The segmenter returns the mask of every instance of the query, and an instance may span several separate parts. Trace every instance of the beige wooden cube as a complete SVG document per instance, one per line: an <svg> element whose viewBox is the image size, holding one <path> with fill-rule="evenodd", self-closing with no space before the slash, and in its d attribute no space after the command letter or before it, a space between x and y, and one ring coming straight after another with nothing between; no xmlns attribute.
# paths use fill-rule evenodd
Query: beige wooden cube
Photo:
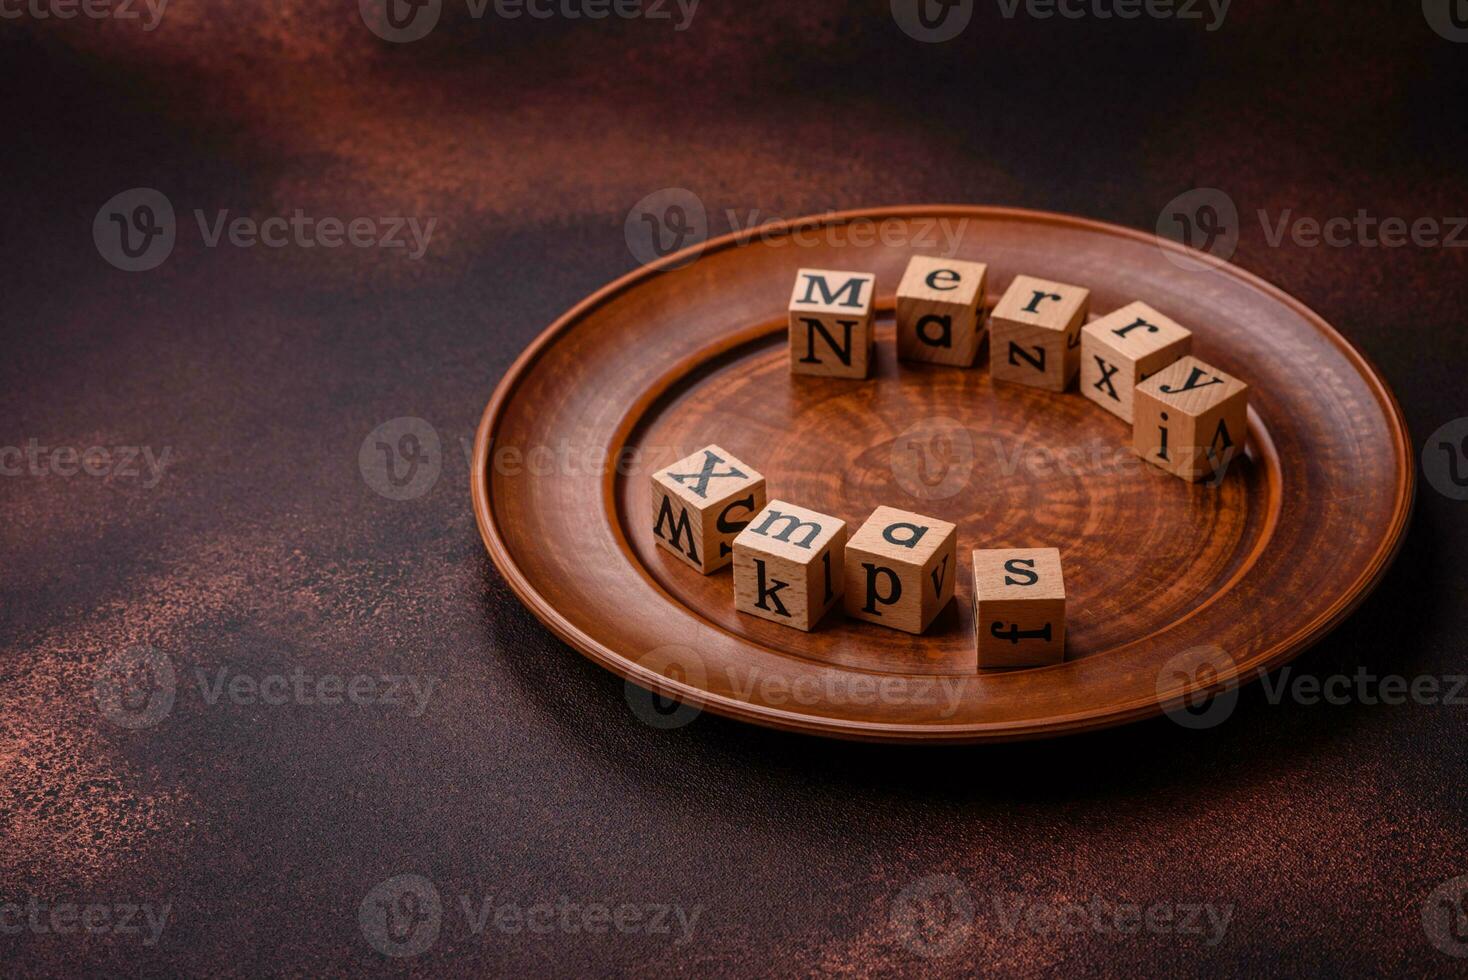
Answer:
<svg viewBox="0 0 1468 980"><path fill-rule="evenodd" d="M770 501L733 540L735 604L739 611L805 631L811 631L826 613L841 598L844 581L842 573L847 534L845 521L779 500Z"/></svg>
<svg viewBox="0 0 1468 980"><path fill-rule="evenodd" d="M652 475L653 534L659 544L702 573L708 574L731 563L733 538L766 503L766 482L760 473L717 445L710 445Z"/></svg>
<svg viewBox="0 0 1468 980"><path fill-rule="evenodd" d="M861 379L869 376L874 355L874 335L873 308L876 278L872 274L801 268L797 275L789 306L789 344L791 373Z"/></svg>
<svg viewBox="0 0 1468 980"><path fill-rule="evenodd" d="M978 668L1033 667L1062 663L1065 656L1065 592L1060 553L1056 548L974 550L973 555L973 598Z"/></svg>
<svg viewBox="0 0 1468 980"><path fill-rule="evenodd" d="M1191 352L1192 334L1187 329L1144 303L1135 302L1082 327L1081 335L1080 391L1086 397L1127 422L1133 422L1133 396L1136 385Z"/></svg>
<svg viewBox="0 0 1468 980"><path fill-rule="evenodd" d="M897 343L899 359L967 367L973 366L987 329L984 317L987 267L981 263L921 256L911 258L898 288L896 302Z"/></svg>
<svg viewBox="0 0 1468 980"><path fill-rule="evenodd" d="M956 559L957 530L955 524L881 505L851 537L846 546L844 607L848 616L916 634L924 632L953 596L957 574Z"/></svg>
<svg viewBox="0 0 1468 980"><path fill-rule="evenodd" d="M994 380L1018 383L1062 393L1077 376L1080 360L1080 330L1087 316L1090 292L1082 287L1019 275L1013 281L1000 299L990 317L990 371Z"/></svg>
<svg viewBox="0 0 1468 980"><path fill-rule="evenodd" d="M1232 459L1246 450L1248 385L1190 355L1169 365L1135 388L1133 448L1142 458L1186 480L1221 482Z"/></svg>

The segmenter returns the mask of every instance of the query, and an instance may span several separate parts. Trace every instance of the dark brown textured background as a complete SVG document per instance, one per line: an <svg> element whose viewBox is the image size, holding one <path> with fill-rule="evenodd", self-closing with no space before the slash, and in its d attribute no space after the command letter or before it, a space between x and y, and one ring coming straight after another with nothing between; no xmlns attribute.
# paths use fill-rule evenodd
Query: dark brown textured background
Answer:
<svg viewBox="0 0 1468 980"><path fill-rule="evenodd" d="M1226 189L1244 216L1236 262L1301 297L1367 353L1395 388L1417 441L1464 414L1466 253L1448 248L1270 247L1254 215L1445 217L1464 214L1468 48L1435 35L1414 2L1370 13L1324 3L1236 3L1218 32L1197 22L1009 20L983 1L960 40L920 45L898 31L885 4L704 0L687 32L647 21L476 21L450 14L428 40L397 47L373 38L349 1L172 2L158 30L90 21L0 20L3 90L0 445L170 447L174 461L156 488L125 478L0 476L0 901L172 902L172 919L156 948L124 936L0 935L0 973L531 973L1087 972L1439 973L1462 968L1426 941L1419 909L1433 887L1468 870L1464 744L1468 706L1271 706L1255 684L1223 727L1194 734L1166 720L1065 742L934 752L819 742L705 717L669 733L637 721L618 682L551 637L515 600L488 562L472 520L463 445L510 360L559 312L635 264L622 235L629 207L663 186L694 190L723 232L725 209L779 216L902 202L997 203L1064 211L1150 229L1167 200L1198 185ZM1366 605L1295 670L1447 675L1464 672L1466 513L1423 481L1412 532L1397 566ZM440 224L423 261L380 250L204 249L193 209L255 214L436 216ZM528 905L542 898L703 906L692 944L655 937L469 934L455 908L459 893ZM1045 902L1210 902L1235 906L1226 939L1005 933L992 912L993 895ZM413 674L439 682L421 719L387 707L206 705L192 685L194 668L246 673ZM362 938L356 908L374 884L405 871L429 877L451 907L434 948L413 960L387 961ZM90 229L103 201L137 185L163 190L180 214L178 247L160 269L127 275L100 259ZM126 732L98 717L91 683L110 655L142 643L166 652L184 680L174 712L150 729ZM388 501L363 482L357 451L372 428L399 415L427 419L445 442L442 477L418 500ZM918 957L892 924L893 899L914 880L955 875L980 905L977 922L951 957Z"/></svg>

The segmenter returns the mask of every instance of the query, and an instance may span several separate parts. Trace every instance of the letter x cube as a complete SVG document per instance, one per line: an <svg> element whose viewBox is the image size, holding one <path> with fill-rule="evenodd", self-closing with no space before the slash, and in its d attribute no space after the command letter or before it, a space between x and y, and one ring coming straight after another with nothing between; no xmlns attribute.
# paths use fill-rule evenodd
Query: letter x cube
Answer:
<svg viewBox="0 0 1468 980"><path fill-rule="evenodd" d="M657 543L706 575L729 564L732 558L732 541L751 516L765 506L766 482L760 473L717 445L710 445L651 476L652 516Z"/></svg>

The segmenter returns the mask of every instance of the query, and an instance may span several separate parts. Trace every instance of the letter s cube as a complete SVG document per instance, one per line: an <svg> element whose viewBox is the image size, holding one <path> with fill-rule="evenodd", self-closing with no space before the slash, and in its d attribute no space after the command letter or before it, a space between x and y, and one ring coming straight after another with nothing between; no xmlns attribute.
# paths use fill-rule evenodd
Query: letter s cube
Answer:
<svg viewBox="0 0 1468 980"><path fill-rule="evenodd" d="M974 550L973 555L974 592L973 597L977 663L978 668L1047 666L1063 662L1065 654L1065 592L1060 553L1056 548Z"/></svg>

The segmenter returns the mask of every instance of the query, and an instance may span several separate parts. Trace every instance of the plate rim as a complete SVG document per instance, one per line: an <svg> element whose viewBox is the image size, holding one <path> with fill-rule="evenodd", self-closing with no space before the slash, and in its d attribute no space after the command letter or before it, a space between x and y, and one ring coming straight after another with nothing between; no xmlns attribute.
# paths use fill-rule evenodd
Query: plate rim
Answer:
<svg viewBox="0 0 1468 980"><path fill-rule="evenodd" d="M1233 691L1308 650L1354 611L1378 585L1402 548L1415 506L1416 476L1409 429L1399 402L1372 360L1309 306L1281 288L1242 267L1155 234L1099 220L1056 212L1001 206L953 204L913 204L822 212L732 232L678 251L626 273L583 298L542 330L505 370L484 410L476 431L470 477L475 522L494 566L521 602L560 639L603 668L647 690L714 713L765 727L850 740L913 744L951 744L1048 738L1128 724L1172 711L1195 692L1191 685L1169 698L1146 699L1136 707L1093 709L1036 723L897 724L812 716L723 697L642 667L574 626L534 588L505 544L494 519L488 479L489 454L500 421L521 383L535 363L563 334L588 313L639 284L702 255L744 245L758 237L785 234L795 227L843 225L854 220L934 215L984 220L1009 219L1090 231L1152 245L1240 281L1298 314L1350 360L1384 409L1395 451L1396 484L1391 521L1380 545L1353 582L1294 642L1282 644L1247 670L1238 665L1221 679L1221 691Z"/></svg>

